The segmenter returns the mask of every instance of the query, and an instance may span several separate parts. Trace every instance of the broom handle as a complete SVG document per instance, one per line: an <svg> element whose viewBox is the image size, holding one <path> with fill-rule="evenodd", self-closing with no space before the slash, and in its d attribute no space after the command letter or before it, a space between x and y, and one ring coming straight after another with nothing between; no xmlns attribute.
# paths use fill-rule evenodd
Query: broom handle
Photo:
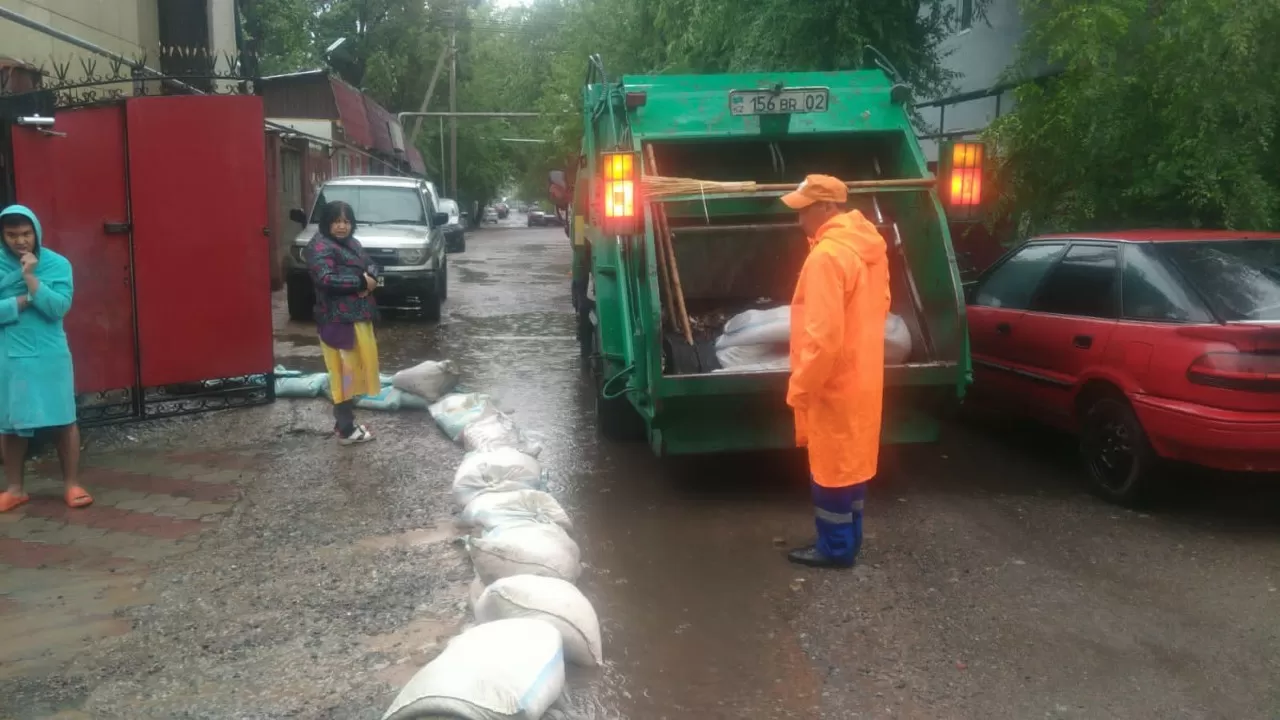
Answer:
<svg viewBox="0 0 1280 720"><path fill-rule="evenodd" d="M844 184L849 189L884 187L928 187L936 184L936 180L932 178L906 178L900 179L857 181L849 181ZM788 184L756 184L756 191L788 191L796 189L796 185Z"/></svg>
<svg viewBox="0 0 1280 720"><path fill-rule="evenodd" d="M693 338L675 253L664 208L659 205L655 205L659 211L656 218L656 228L664 246L676 302L677 317L680 323L680 328L688 344L693 346ZM648 163L656 176L659 172L653 147L650 143L645 149Z"/></svg>
<svg viewBox="0 0 1280 720"><path fill-rule="evenodd" d="M664 233L663 229L665 217L665 210L663 206L655 203L651 205L655 234L655 246L657 259L663 315L669 322L673 329L680 329L676 315L665 250L662 240ZM648 162L648 172L653 172L653 151L650 145L645 146L645 157Z"/></svg>

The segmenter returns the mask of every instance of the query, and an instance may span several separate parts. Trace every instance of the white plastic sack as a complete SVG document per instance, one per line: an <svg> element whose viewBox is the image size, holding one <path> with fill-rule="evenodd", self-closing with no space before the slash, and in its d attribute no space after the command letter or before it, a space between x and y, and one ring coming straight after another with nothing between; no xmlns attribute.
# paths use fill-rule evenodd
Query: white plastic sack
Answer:
<svg viewBox="0 0 1280 720"><path fill-rule="evenodd" d="M746 345L787 344L790 338L790 306L782 306L767 310L748 310L733 317L726 323L723 334L716 339L716 349Z"/></svg>
<svg viewBox="0 0 1280 720"><path fill-rule="evenodd" d="M392 386L432 402L438 400L456 386L459 376L455 366L450 360L440 361L427 361L396 373L392 380Z"/></svg>
<svg viewBox="0 0 1280 720"><path fill-rule="evenodd" d="M789 346L785 344L767 344L765 345L735 345L716 350L716 355L721 368L730 369L738 367L764 364L768 365L783 362L789 362Z"/></svg>
<svg viewBox="0 0 1280 720"><path fill-rule="evenodd" d="M756 363L720 368L712 371L718 373L739 373L790 371L790 362L788 357L783 357L768 362Z"/></svg>
<svg viewBox="0 0 1280 720"><path fill-rule="evenodd" d="M485 531L504 525L528 522L556 525L568 531L572 529L572 521L558 501L547 492L533 489L520 489L500 492L482 492L468 502L460 517L460 522L465 526L478 528Z"/></svg>
<svg viewBox="0 0 1280 720"><path fill-rule="evenodd" d="M470 607L473 612L481 596L487 587L481 578L477 575L470 586L468 599Z"/></svg>
<svg viewBox="0 0 1280 720"><path fill-rule="evenodd" d="M542 489L542 468L536 459L512 448L498 448L493 450L473 452L465 456L456 471L452 487L453 500L457 509L465 508L481 493L516 491L528 489Z"/></svg>
<svg viewBox="0 0 1280 720"><path fill-rule="evenodd" d="M513 618L483 624L467 630L452 640L438 657L419 671L400 692L384 715L382 720L423 720L427 718L452 718L456 720L539 720L562 693L565 673L561 633L550 624L541 620Z"/></svg>
<svg viewBox="0 0 1280 720"><path fill-rule="evenodd" d="M885 341L885 365L898 365L906 361L912 352L912 339L909 328L900 316L890 313L886 319L884 335Z"/></svg>
<svg viewBox="0 0 1280 720"><path fill-rule="evenodd" d="M581 573L580 550L576 542L559 526L533 523L520 523L498 527L486 532L482 537L468 539L468 549L477 575L488 585L504 577L526 574L557 578L575 583Z"/></svg>
<svg viewBox="0 0 1280 720"><path fill-rule="evenodd" d="M602 661L602 641L598 617L589 600L571 583L555 578L530 575L518 575L497 580L486 588L474 605L475 619L481 623L523 617L544 620L559 630L562 636L565 658L569 662L588 667L597 667Z"/></svg>
<svg viewBox="0 0 1280 720"><path fill-rule="evenodd" d="M433 418L449 438L455 442L459 440L464 429L473 422L498 414L499 410L488 395L476 393L456 394L447 395L430 406L429 411Z"/></svg>
<svg viewBox="0 0 1280 720"><path fill-rule="evenodd" d="M540 444L526 436L509 416L499 413L474 422L466 426L462 432L461 439L464 449L468 452L474 452L507 448L511 448L530 456L537 457L542 449Z"/></svg>

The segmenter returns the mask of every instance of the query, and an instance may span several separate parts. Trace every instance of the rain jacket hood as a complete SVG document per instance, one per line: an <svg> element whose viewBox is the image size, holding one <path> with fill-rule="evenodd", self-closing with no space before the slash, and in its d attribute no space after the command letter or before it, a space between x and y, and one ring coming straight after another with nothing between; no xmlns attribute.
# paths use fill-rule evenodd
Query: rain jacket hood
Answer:
<svg viewBox="0 0 1280 720"><path fill-rule="evenodd" d="M791 308L791 375L786 402L794 409L798 444L808 447L814 483L826 487L845 487L865 482L877 473L884 373L884 328L890 305L887 245L877 229L857 210L831 218L810 241L811 249L800 276Z"/></svg>
<svg viewBox="0 0 1280 720"><path fill-rule="evenodd" d="M7 207L0 211L0 218L9 215L17 215L25 218L29 220L33 226L35 235L35 245L34 254L39 255L42 247L43 232L41 224L34 212L25 206L15 204ZM5 244L6 255L13 257L13 251Z"/></svg>
<svg viewBox="0 0 1280 720"><path fill-rule="evenodd" d="M820 242L825 241L840 245L853 251L868 265L887 263L887 244L876 228L860 211L855 210L836 216L820 227L815 237L809 239L811 249L816 248Z"/></svg>

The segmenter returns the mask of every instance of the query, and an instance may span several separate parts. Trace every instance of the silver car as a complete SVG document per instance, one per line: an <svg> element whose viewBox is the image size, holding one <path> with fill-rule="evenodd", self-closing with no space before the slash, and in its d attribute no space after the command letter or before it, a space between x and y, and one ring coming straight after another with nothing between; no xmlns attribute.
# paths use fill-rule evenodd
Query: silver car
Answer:
<svg viewBox="0 0 1280 720"><path fill-rule="evenodd" d="M449 215L440 211L439 200L431 183L415 178L380 176L357 176L333 179L323 185L308 216L300 209L291 210L290 218L306 227L297 236L290 251L287 275L288 311L293 320L311 320L316 299L311 279L303 258L303 250L318 231L318 217L324 204L342 200L353 208L357 225L356 236L372 260L381 270L375 295L380 308L422 311L430 320L439 320L442 302L447 296L447 261L444 232L449 222Z"/></svg>

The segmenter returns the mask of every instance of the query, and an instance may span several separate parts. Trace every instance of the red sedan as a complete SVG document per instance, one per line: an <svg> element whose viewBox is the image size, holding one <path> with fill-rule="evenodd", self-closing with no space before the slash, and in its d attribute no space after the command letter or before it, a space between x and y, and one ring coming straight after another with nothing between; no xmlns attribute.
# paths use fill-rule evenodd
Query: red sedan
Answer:
<svg viewBox="0 0 1280 720"><path fill-rule="evenodd" d="M975 377L974 400L1076 432L1094 486L1105 498L1124 503L1136 501L1158 481L1161 460L1176 460L1233 471L1280 471L1280 235L1238 232L1153 230L1039 237L1010 252L968 288L968 320Z"/></svg>

